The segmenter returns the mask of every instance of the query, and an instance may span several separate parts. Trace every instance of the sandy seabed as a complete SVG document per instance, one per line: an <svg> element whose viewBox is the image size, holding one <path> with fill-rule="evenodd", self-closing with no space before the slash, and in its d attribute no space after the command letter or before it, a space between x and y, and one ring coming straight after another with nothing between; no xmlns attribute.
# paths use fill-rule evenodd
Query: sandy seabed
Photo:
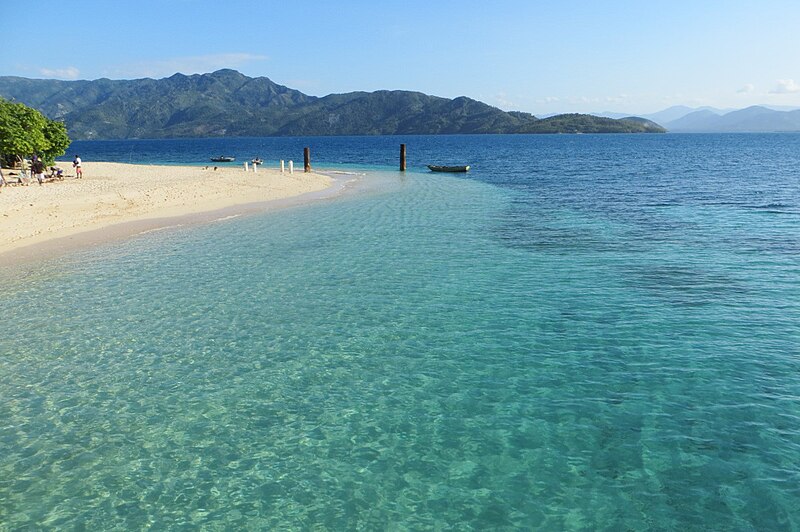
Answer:
<svg viewBox="0 0 800 532"><path fill-rule="evenodd" d="M66 172L65 180L48 182L40 186L34 179L29 186L10 186L0 188L0 258L12 259L24 249L35 246L40 248L48 242L63 241L67 237L114 227L131 222L166 219L200 213L213 212L236 206L281 200L324 190L332 185L333 178L319 173L282 173L277 169L259 167L258 172L245 172L242 166L222 166L218 167L141 165L103 162L83 163L83 179L76 179L71 163L57 162ZM16 176L10 176L11 171L3 170L7 181L16 180Z"/></svg>

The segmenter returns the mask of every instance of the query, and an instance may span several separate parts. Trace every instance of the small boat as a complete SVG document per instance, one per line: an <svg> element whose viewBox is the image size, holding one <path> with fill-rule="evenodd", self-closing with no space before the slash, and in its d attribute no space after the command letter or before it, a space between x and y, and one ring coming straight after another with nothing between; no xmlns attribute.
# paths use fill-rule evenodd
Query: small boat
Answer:
<svg viewBox="0 0 800 532"><path fill-rule="evenodd" d="M259 158L255 158L251 160L251 163L255 165L259 165L263 164L263 160Z"/></svg>
<svg viewBox="0 0 800 532"><path fill-rule="evenodd" d="M470 167L469 165L457 166L448 166L428 165L429 169L434 172L450 172L452 173L465 172L469 171Z"/></svg>
<svg viewBox="0 0 800 532"><path fill-rule="evenodd" d="M235 157L229 156L221 156L217 157L212 157L211 160L213 162L233 162L235 159Z"/></svg>

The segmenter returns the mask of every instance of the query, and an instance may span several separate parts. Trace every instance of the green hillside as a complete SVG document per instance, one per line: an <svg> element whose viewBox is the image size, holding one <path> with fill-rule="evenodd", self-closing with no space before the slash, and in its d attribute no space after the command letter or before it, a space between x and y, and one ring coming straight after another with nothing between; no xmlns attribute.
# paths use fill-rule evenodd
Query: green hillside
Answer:
<svg viewBox="0 0 800 532"><path fill-rule="evenodd" d="M386 91L334 94L319 98L279 85L264 77L251 78L232 70L221 70L213 73L189 76L178 74L162 79L69 81L0 77L0 96L23 103L39 110L50 118L65 121L72 139L164 138L242 136L384 135L395 134L566 133L615 133L664 132L662 127L642 119L611 119L579 114L560 115L541 120L527 113L507 112L466 97L447 99L409 91Z"/></svg>

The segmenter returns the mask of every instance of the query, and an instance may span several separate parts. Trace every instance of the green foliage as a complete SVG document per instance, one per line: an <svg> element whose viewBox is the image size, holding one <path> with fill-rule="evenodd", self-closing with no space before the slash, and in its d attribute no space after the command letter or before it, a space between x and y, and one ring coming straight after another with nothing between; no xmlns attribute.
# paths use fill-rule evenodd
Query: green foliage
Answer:
<svg viewBox="0 0 800 532"><path fill-rule="evenodd" d="M0 157L10 165L25 157L29 157L35 154L40 155L47 164L52 163L56 157L64 153L70 142L65 125L47 118L40 112L21 103L14 103L0 98Z"/></svg>
<svg viewBox="0 0 800 532"><path fill-rule="evenodd" d="M523 127L519 132L526 133L658 133L663 133L665 129L651 121L639 118L614 119L582 114L561 114L533 122Z"/></svg>
<svg viewBox="0 0 800 532"><path fill-rule="evenodd" d="M250 78L232 70L221 70L214 73L188 76L177 74L165 79L66 81L0 77L0 95L9 96L39 109L49 116L63 119L70 125L69 136L82 139L209 137L236 136L278 136L517 133L664 132L658 125L630 120L616 120L585 115L562 115L541 120L528 113L504 111L469 98L446 99L408 91L385 91L338 94L317 98L277 84L264 77Z"/></svg>
<svg viewBox="0 0 800 532"><path fill-rule="evenodd" d="M20 158L34 153L46 143L43 131L46 121L45 117L39 112L20 103L14 103L4 100L0 100L0 153L6 160L11 161L19 160Z"/></svg>
<svg viewBox="0 0 800 532"><path fill-rule="evenodd" d="M69 146L71 141L68 135L66 125L62 122L54 121L48 119L43 131L45 140L49 147L42 149L39 153L43 160L48 165L52 165L56 158L64 154Z"/></svg>

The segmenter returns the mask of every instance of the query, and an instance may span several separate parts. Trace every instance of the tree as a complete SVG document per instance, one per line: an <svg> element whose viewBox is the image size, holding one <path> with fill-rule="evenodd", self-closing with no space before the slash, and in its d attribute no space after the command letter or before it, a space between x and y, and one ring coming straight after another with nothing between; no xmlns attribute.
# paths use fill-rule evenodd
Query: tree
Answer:
<svg viewBox="0 0 800 532"><path fill-rule="evenodd" d="M52 165L56 158L64 154L69 146L71 141L67 133L67 128L63 122L56 121L47 119L47 122L43 131L45 140L49 145L49 147L40 151L40 156L47 165Z"/></svg>
<svg viewBox="0 0 800 532"><path fill-rule="evenodd" d="M14 163L20 161L26 156L39 155L47 164L51 164L57 156L63 155L70 142L64 124L49 119L38 111L19 103L14 103L0 98L0 155L7 163Z"/></svg>

